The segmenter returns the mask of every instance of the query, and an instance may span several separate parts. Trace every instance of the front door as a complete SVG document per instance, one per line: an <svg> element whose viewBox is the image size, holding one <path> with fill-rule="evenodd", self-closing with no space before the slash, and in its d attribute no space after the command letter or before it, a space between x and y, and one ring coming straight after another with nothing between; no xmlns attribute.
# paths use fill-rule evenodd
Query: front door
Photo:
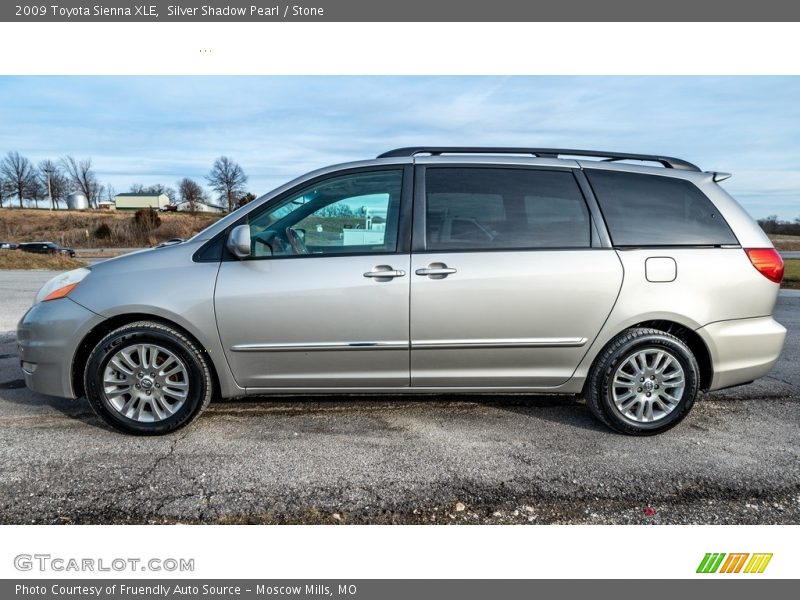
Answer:
<svg viewBox="0 0 800 600"><path fill-rule="evenodd" d="M243 260L223 260L216 285L215 304L219 332L227 358L238 385L249 388L343 388L396 387L409 386L409 256L400 222L404 175L403 168L361 171L325 178L275 200L250 218L251 256Z"/></svg>
<svg viewBox="0 0 800 600"><path fill-rule="evenodd" d="M622 282L622 268L614 250L593 246L591 215L574 176L569 170L483 167L429 167L425 169L425 190L415 208L415 220L424 219L424 228L415 224L415 250L421 233L425 244L411 256L411 382L414 387L543 388L558 386L569 379L611 311Z"/></svg>

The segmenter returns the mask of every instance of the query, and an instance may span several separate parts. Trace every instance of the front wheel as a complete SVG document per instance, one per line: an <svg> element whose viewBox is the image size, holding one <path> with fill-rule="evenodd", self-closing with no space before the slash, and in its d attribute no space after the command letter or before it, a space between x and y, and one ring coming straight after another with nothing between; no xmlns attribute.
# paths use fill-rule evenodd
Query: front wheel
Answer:
<svg viewBox="0 0 800 600"><path fill-rule="evenodd" d="M157 322L142 321L123 326L111 332L100 341L89 356L84 375L86 395L94 411L107 423L118 430L137 435L156 435L168 433L185 425L195 418L210 402L214 389L213 380L207 359L193 341L176 329Z"/></svg>
<svg viewBox="0 0 800 600"><path fill-rule="evenodd" d="M658 330L641 328L625 330L607 345L596 360L589 377L587 403L592 413L601 421L616 431L631 435L652 435L668 430L682 420L692 408L699 388L699 369L695 357L686 344L676 337Z"/></svg>

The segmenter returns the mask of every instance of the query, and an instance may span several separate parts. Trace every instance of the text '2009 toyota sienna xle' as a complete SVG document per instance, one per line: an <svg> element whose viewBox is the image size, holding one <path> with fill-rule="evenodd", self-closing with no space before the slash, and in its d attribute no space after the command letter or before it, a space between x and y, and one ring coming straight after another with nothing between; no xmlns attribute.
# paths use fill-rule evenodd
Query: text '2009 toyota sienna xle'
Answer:
<svg viewBox="0 0 800 600"><path fill-rule="evenodd" d="M194 419L213 397L279 394L417 392L585 394L591 413L611 428L627 434L654 434L674 426L690 411L698 392L743 384L765 375L777 360L787 331L772 318L783 270L782 258L748 214L716 183L727 175L702 171L691 163L670 157L537 148L406 148L388 152L373 160L340 165L309 173L242 207L185 242L131 254L57 276L44 286L17 328L20 356L27 386L42 393L76 398L84 395L107 423L130 433L155 434L170 432Z"/></svg>

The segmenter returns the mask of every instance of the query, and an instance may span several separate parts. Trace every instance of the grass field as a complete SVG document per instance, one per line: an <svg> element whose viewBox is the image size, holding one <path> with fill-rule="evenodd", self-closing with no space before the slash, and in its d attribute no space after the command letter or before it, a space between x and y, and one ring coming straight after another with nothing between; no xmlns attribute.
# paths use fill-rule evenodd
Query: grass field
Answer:
<svg viewBox="0 0 800 600"><path fill-rule="evenodd" d="M0 240L18 243L32 241L52 241L68 247L85 248L148 247L172 238L188 238L218 219L220 215L177 213L158 213L161 226L145 232L133 224L134 213L119 211L58 211L2 208L0 212Z"/></svg>
<svg viewBox="0 0 800 600"><path fill-rule="evenodd" d="M136 249L126 248L100 248L82 249L78 248L76 259L104 259L119 256L130 252Z"/></svg>
<svg viewBox="0 0 800 600"><path fill-rule="evenodd" d="M785 267L783 283L783 287L796 288L794 289L800 288L800 259L786 259L784 265Z"/></svg>
<svg viewBox="0 0 800 600"><path fill-rule="evenodd" d="M769 235L770 238L777 249L789 251L800 251L800 236L784 235Z"/></svg>
<svg viewBox="0 0 800 600"><path fill-rule="evenodd" d="M88 263L61 255L49 254L37 254L15 250L0 250L0 269L22 269L31 270L35 269L46 270L68 270L84 266Z"/></svg>

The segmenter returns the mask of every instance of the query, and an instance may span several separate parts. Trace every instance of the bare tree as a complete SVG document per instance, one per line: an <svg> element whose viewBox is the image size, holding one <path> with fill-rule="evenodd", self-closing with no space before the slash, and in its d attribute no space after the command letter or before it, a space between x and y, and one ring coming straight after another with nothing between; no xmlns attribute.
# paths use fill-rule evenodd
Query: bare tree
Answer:
<svg viewBox="0 0 800 600"><path fill-rule="evenodd" d="M245 189L244 187L248 179L240 165L236 163L226 156L221 156L216 160L210 173L206 178L211 188L219 194L221 199L226 199L228 210L232 211L241 197L243 196Z"/></svg>
<svg viewBox="0 0 800 600"><path fill-rule="evenodd" d="M28 197L28 205L30 208L30 201L32 200L35 208L39 209L39 201L47 198L47 192L45 187L43 186L38 177L38 173L34 169L34 175L31 186L29 187L27 195Z"/></svg>
<svg viewBox="0 0 800 600"><path fill-rule="evenodd" d="M33 167L28 159L17 152L9 152L0 163L0 172L5 180L8 187L17 197L19 201L20 208L23 208L23 200L26 196L30 197L31 193L35 191L35 172Z"/></svg>
<svg viewBox="0 0 800 600"><path fill-rule="evenodd" d="M3 208L5 199L9 200L9 207L11 209L10 200L13 196L13 192L12 187L10 183L3 175L2 171L0 171L0 208Z"/></svg>
<svg viewBox="0 0 800 600"><path fill-rule="evenodd" d="M103 190L103 186L99 182L92 168L92 162L91 158L78 161L73 156L67 156L60 160L74 188L85 195L91 207L96 207Z"/></svg>
<svg viewBox="0 0 800 600"><path fill-rule="evenodd" d="M356 214L354 210L349 206L343 203L334 203L326 206L318 212L319 216L326 217L354 217Z"/></svg>
<svg viewBox="0 0 800 600"><path fill-rule="evenodd" d="M188 178L183 178L178 184L178 188L181 200L183 202L187 203L189 207L189 211L193 214L197 213L198 205L206 198L202 189L194 180Z"/></svg>
<svg viewBox="0 0 800 600"><path fill-rule="evenodd" d="M4 178L0 177L0 208L3 208L3 204L4 200L7 196L7 183Z"/></svg>
<svg viewBox="0 0 800 600"><path fill-rule="evenodd" d="M779 221L777 215L769 215L768 217L760 219L757 221L760 226L765 233L772 234L776 233L779 225Z"/></svg>
<svg viewBox="0 0 800 600"><path fill-rule="evenodd" d="M251 202L256 199L256 195L251 192L249 192L244 195L240 197L237 203L237 207L241 207Z"/></svg>
<svg viewBox="0 0 800 600"><path fill-rule="evenodd" d="M159 195L163 194L167 196L171 204L175 203L177 199L177 195L176 191L172 188L158 183L150 186L144 190L146 193L150 193L155 195Z"/></svg>
<svg viewBox="0 0 800 600"><path fill-rule="evenodd" d="M116 195L116 191L114 187L108 182L104 187L104 201L114 203Z"/></svg>
<svg viewBox="0 0 800 600"><path fill-rule="evenodd" d="M50 210L57 210L59 201L65 200L69 192L69 181L65 175L61 167L57 162L50 160L44 160L39 163L38 168L38 176L39 182L44 194L50 201Z"/></svg>

